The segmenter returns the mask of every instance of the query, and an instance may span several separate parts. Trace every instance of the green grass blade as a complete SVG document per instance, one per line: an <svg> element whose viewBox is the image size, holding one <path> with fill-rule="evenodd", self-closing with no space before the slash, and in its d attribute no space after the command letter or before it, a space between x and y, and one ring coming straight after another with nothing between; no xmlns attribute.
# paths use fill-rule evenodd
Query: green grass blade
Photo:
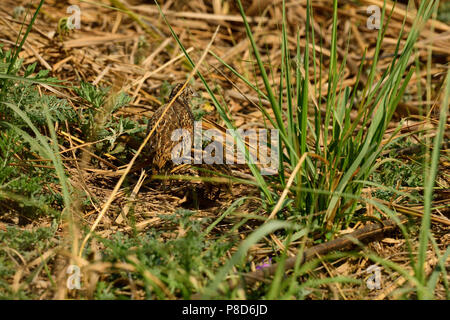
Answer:
<svg viewBox="0 0 450 320"><path fill-rule="evenodd" d="M432 207L433 193L433 187L434 185L438 167L440 154L440 148L442 143L446 125L447 123L447 116L449 103L450 87L450 72L447 73L444 98L440 109L440 118L434 142L430 166L428 171L427 169L424 188L424 214L422 220L419 237L419 245L416 275L421 284L425 284L425 271L424 269L430 229L430 219Z"/></svg>

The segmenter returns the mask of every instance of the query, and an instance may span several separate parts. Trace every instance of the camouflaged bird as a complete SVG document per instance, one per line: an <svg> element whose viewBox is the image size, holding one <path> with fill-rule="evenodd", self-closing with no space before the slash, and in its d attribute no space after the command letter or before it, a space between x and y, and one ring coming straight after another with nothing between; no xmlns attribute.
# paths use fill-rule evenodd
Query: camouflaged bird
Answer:
<svg viewBox="0 0 450 320"><path fill-rule="evenodd" d="M173 165L172 158L172 149L180 143L179 141L172 141L172 133L178 129L185 129L191 135L191 141L193 141L194 121L194 117L189 104L191 99L196 94L188 84L186 87L167 110L150 138L147 147L147 155L152 165L154 171L159 172L167 165ZM167 105L163 105L154 112L148 123L147 134L148 135L167 107ZM182 88L184 84L177 84L172 90L169 99L169 103L173 99Z"/></svg>

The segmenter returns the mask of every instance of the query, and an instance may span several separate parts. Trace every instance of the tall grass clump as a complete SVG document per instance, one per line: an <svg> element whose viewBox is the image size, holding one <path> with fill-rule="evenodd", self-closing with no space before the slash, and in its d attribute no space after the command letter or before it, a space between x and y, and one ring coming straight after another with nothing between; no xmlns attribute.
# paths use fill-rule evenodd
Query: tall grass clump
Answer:
<svg viewBox="0 0 450 320"><path fill-rule="evenodd" d="M28 25L22 35L25 22L23 24L15 45L12 49L5 50L0 46L0 126L2 130L0 138L2 165L0 169L0 188L3 192L4 198L14 199L47 208L45 202L52 202L47 196L42 199L44 182L62 182L62 191L61 203L68 204L69 195L64 172L58 148L58 143L53 122L74 119L75 113L66 101L53 96L41 95L37 89L36 84L59 86L57 79L48 76L49 70L36 71L37 63L23 67L23 60L18 57L20 53L44 2L41 0L38 5ZM24 175L20 167L27 164L18 162L20 166L16 167L11 163L18 158L23 160L38 156L52 161L56 170L56 181L50 170L32 166L27 169L29 173ZM23 75L18 74L23 69ZM45 136L50 133L50 137Z"/></svg>

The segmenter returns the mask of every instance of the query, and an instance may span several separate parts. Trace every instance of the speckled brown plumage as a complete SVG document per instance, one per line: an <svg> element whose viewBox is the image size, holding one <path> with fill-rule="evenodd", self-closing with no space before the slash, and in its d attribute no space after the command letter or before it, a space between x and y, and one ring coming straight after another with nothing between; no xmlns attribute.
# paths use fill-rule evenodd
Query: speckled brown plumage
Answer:
<svg viewBox="0 0 450 320"><path fill-rule="evenodd" d="M193 138L194 118L189 105L190 100L194 93L190 86L187 86L169 108L166 112L156 128L149 141L147 147L147 155L152 165L154 171L159 172L165 167L173 165L171 158L172 149L181 142L171 140L172 132L178 129L184 129L188 130L191 136L191 142ZM167 106L166 104L157 109L148 122L147 136L163 113ZM169 98L169 103L183 86L182 84L177 84L173 89Z"/></svg>

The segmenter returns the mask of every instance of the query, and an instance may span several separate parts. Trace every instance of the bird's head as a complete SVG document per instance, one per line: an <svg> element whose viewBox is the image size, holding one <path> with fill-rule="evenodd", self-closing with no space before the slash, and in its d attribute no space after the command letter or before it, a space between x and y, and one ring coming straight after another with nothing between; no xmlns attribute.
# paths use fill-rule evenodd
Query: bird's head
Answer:
<svg viewBox="0 0 450 320"><path fill-rule="evenodd" d="M177 98L177 100L178 100L188 105L192 97L196 97L199 96L192 87L188 84ZM185 83L177 83L173 88L169 97L169 101L171 101L178 93L182 88L184 84Z"/></svg>

